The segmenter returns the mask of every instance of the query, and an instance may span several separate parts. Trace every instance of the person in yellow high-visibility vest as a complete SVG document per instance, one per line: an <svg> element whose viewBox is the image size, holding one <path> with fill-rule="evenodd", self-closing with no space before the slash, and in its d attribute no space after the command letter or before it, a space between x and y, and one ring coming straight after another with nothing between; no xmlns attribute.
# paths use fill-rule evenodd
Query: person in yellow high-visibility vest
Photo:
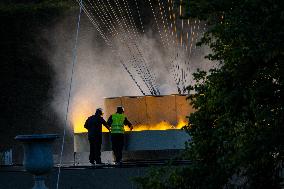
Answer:
<svg viewBox="0 0 284 189"><path fill-rule="evenodd" d="M123 107L119 106L118 108L117 106L117 111L116 113L111 115L108 120L107 122L108 124L111 128L110 132L111 132L112 149L115 157L115 163L121 164L120 163L122 162L122 152L124 144L124 125L127 125L130 129L131 131L133 128L131 123L125 116Z"/></svg>

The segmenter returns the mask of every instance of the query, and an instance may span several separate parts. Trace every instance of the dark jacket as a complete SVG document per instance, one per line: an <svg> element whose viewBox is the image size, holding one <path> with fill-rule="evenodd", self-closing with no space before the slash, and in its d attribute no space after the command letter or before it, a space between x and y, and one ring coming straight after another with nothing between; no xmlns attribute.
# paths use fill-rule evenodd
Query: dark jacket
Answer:
<svg viewBox="0 0 284 189"><path fill-rule="evenodd" d="M93 115L89 117L88 118L85 123L84 127L88 130L88 139L93 138L91 139L99 137L101 138L102 134L102 125L109 129L109 127L106 121L99 115Z"/></svg>

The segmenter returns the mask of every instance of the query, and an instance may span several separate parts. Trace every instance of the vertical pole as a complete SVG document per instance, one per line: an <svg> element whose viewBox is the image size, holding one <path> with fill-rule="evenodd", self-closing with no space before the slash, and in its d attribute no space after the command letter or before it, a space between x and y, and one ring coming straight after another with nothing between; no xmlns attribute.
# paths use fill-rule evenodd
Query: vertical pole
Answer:
<svg viewBox="0 0 284 189"><path fill-rule="evenodd" d="M70 100L72 87L74 71L74 68L77 61L77 46L79 33L81 17L83 3L82 0L80 0L79 6L80 4L80 9L78 17L76 33L75 42L73 50L72 67L71 75L70 80L69 88L67 105L66 110L65 121L65 125L63 133L61 149L60 155L60 159L58 171L57 177L56 188L57 189L59 188L60 174L61 173L62 159L64 148L66 132L66 129L68 125L68 119Z"/></svg>

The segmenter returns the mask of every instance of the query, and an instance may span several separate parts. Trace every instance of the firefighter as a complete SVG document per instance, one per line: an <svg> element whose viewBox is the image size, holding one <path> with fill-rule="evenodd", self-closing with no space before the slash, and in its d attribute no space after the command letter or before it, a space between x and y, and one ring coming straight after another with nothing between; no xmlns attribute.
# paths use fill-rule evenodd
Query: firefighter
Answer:
<svg viewBox="0 0 284 189"><path fill-rule="evenodd" d="M130 129L131 130L133 129L132 125L129 120L128 120L124 114L124 110L123 107L119 106L118 108L117 106L117 112L109 117L107 124L111 127L111 137L112 147L113 153L115 157L115 163L117 164L121 164L122 160L122 152L124 144L124 125L127 125Z"/></svg>
<svg viewBox="0 0 284 189"><path fill-rule="evenodd" d="M90 149L89 160L91 164L101 164L101 154L102 134L102 125L104 125L109 131L110 129L110 128L105 120L104 121L103 114L103 110L100 108L99 107L96 111L95 115L90 116L86 121L84 126L88 131L88 138L90 146Z"/></svg>

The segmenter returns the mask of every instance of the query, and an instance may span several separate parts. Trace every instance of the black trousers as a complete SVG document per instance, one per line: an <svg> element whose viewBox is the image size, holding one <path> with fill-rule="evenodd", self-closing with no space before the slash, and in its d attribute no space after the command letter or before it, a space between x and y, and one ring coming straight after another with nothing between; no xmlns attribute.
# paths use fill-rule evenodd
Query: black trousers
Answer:
<svg viewBox="0 0 284 189"><path fill-rule="evenodd" d="M115 162L120 162L122 159L122 152L124 144L124 134L116 133L112 134L111 133L112 148L115 158Z"/></svg>
<svg viewBox="0 0 284 189"><path fill-rule="evenodd" d="M90 150L89 159L92 164L95 160L96 162L97 163L101 163L101 146L102 142L101 139L97 139L100 137L95 137L97 138L89 138Z"/></svg>

